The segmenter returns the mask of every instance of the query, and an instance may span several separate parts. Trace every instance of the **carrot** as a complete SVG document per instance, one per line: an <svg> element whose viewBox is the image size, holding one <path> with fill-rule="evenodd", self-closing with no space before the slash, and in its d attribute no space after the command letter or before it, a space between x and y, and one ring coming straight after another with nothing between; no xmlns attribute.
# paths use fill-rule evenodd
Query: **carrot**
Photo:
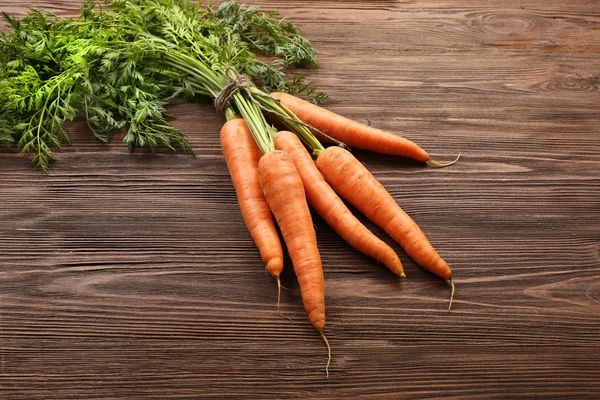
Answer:
<svg viewBox="0 0 600 400"><path fill-rule="evenodd" d="M269 95L277 99L303 122L317 129L326 135L339 141L350 147L368 150L380 153L411 158L421 162L428 162L437 166L447 166L454 163L459 159L447 164L441 164L431 159L427 152L410 140L393 133L374 128L334 113L290 94L275 92ZM327 138L317 133L315 134L321 141L328 142Z"/></svg>
<svg viewBox="0 0 600 400"><path fill-rule="evenodd" d="M264 195L278 223L289 253L300 288L304 307L312 324L319 333L328 348L328 359L326 368L327 376L331 357L331 351L329 343L324 333L325 321L324 279L321 259L317 244L316 237L301 178L290 156L285 152L278 150L273 150L264 154L259 162L259 178Z"/></svg>
<svg viewBox="0 0 600 400"><path fill-rule="evenodd" d="M416 223L404 212L387 191L373 176L362 163L357 160L350 152L338 146L331 146L321 152L317 159L316 164L325 179L339 195L348 201L384 230L405 249L408 255L412 257L418 265L444 279L450 280L452 287L452 293L449 308L450 309L454 293L454 287L451 280L452 272L446 261L443 260L432 246Z"/></svg>
<svg viewBox="0 0 600 400"><path fill-rule="evenodd" d="M271 211L263 194L259 179L258 168L262 153L256 144L244 120L238 118L227 121L221 129L220 138L222 150L237 196L242 215L248 229L254 241L260 252L262 260L265 264L267 272L278 281L278 309L279 311L280 287L280 275L283 269L283 250Z"/></svg>
<svg viewBox="0 0 600 400"><path fill-rule="evenodd" d="M321 259L317 246L316 237L302 182L290 156L283 151L275 150L263 155L259 162L259 179L266 200L277 221L288 250L300 288L304 305L310 321L319 333L323 332L325 324L324 278Z"/></svg>
<svg viewBox="0 0 600 400"><path fill-rule="evenodd" d="M324 220L348 243L357 250L376 259L381 261L395 274L403 278L406 278L400 259L391 247L377 237L356 218L325 180L315 165L311 157L297 136L290 132L280 130L274 137L276 149L286 151L291 157L300 175L306 194L308 204L315 209Z"/></svg>

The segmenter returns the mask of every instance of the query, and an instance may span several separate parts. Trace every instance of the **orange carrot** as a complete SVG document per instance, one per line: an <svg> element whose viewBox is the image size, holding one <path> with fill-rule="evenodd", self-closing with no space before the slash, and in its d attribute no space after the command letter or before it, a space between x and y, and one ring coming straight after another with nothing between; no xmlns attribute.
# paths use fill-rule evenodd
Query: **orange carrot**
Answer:
<svg viewBox="0 0 600 400"><path fill-rule="evenodd" d="M262 155L243 119L239 118L228 121L221 129L220 138L222 149L236 192L241 212L247 227L260 252L262 260L265 264L268 273L279 281L279 277L283 269L283 250L271 211L266 201L261 188L258 173L258 165Z"/></svg>
<svg viewBox="0 0 600 400"><path fill-rule="evenodd" d="M382 262L396 275L406 278L399 258L393 249L377 237L356 218L325 180L315 165L309 153L296 135L286 131L281 131L274 135L275 147L288 153L291 157L300 175L306 194L308 204L315 209L324 220L348 243L357 250Z"/></svg>
<svg viewBox="0 0 600 400"><path fill-rule="evenodd" d="M290 156L283 151L275 150L264 154L259 162L259 177L265 198L275 217L285 241L299 284L304 305L310 321L317 331L322 334L325 324L324 280L321 259L317 246L316 237L302 182Z"/></svg>
<svg viewBox="0 0 600 400"><path fill-rule="evenodd" d="M325 179L341 197L348 201L384 230L405 249L408 255L412 257L418 265L443 278L451 281L452 272L447 263L443 260L432 246L416 223L404 212L387 191L359 161L348 151L338 146L331 146L319 154L316 164Z"/></svg>
<svg viewBox="0 0 600 400"><path fill-rule="evenodd" d="M269 95L279 100L303 122L317 129L326 135L339 141L350 147L374 151L380 153L411 158L421 162L428 162L437 166L445 166L450 165L456 161L449 164L442 164L430 159L428 153L412 141L393 133L374 128L334 113L290 94L274 92ZM315 133L319 140L328 142L327 138L322 135Z"/></svg>

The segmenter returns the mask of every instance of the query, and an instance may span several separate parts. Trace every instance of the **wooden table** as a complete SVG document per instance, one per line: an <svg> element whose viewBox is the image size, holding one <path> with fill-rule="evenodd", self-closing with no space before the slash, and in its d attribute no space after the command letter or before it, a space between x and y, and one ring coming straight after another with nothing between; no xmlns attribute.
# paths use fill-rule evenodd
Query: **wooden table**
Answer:
<svg viewBox="0 0 600 400"><path fill-rule="evenodd" d="M322 67L305 74L331 97L329 109L369 124L404 134L442 161L464 154L458 165L443 170L361 151L355 152L420 226L454 270L457 292L453 312L447 312L448 284L419 268L373 224L362 220L400 253L409 278L401 283L382 266L348 247L318 216L314 219L326 274L327 331L333 354L329 380L325 376L326 349L305 316L291 264L287 258L282 306L291 323L275 312L276 284L264 274L262 262L243 223L217 138L223 119L206 103L173 106L177 126L188 135L198 157L162 152L154 157L143 150L130 154L117 138L105 146L92 139L81 120L69 126L73 143L56 154L57 161L46 177L30 166L28 159L2 149L0 158L0 399L90 399L293 398L598 399L600 384L600 1L568 1L332 1L249 1L291 17L321 52ZM0 10L22 15L27 5L50 8L62 15L74 15L79 2L73 1L0 1Z"/></svg>

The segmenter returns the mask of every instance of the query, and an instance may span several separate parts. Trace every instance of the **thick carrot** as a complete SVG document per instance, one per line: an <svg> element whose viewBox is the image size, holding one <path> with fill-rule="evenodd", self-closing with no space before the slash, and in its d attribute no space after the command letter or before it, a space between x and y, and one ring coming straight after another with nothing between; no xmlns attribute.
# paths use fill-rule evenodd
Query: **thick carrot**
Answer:
<svg viewBox="0 0 600 400"><path fill-rule="evenodd" d="M221 146L236 192L243 218L250 233L259 250L268 273L279 281L279 277L283 269L283 250L271 211L263 194L259 179L258 167L262 154L243 119L239 118L228 121L222 128L220 135Z"/></svg>
<svg viewBox="0 0 600 400"><path fill-rule="evenodd" d="M326 181L315 165L309 153L296 135L286 131L281 131L274 135L275 147L288 153L291 157L300 175L305 190L308 203L344 240L357 250L382 262L396 275L406 278L399 258L393 249L377 237L355 217Z"/></svg>
<svg viewBox="0 0 600 400"><path fill-rule="evenodd" d="M282 104L290 110L303 122L319 130L328 136L337 140L350 147L368 150L380 153L411 158L421 162L429 162L438 166L444 166L452 164L441 164L431 159L427 152L413 142L399 135L372 127L339 115L292 95L284 93L275 92L270 94L274 98L280 100ZM315 134L321 141L328 142L327 138L317 133Z"/></svg>
<svg viewBox="0 0 600 400"><path fill-rule="evenodd" d="M408 255L412 257L418 265L447 280L451 280L452 272L449 266L437 253L416 223L404 212L387 191L373 176L362 163L357 160L350 152L338 146L331 146L321 152L317 159L316 164L326 180L341 196L352 204L386 232L405 249Z"/></svg>
<svg viewBox="0 0 600 400"><path fill-rule="evenodd" d="M259 161L259 177L265 198L278 223L286 244L299 284L304 305L310 321L317 331L322 334L325 324L324 280L321 259L317 246L316 237L302 182L290 156L282 151L276 150L265 153Z"/></svg>

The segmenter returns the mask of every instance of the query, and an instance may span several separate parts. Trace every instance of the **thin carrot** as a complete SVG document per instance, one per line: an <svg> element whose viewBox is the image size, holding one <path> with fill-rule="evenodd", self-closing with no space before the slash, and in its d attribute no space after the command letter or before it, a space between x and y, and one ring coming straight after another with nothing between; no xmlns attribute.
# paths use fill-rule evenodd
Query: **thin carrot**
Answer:
<svg viewBox="0 0 600 400"><path fill-rule="evenodd" d="M260 108L274 109L279 113L280 105L267 96L260 96L262 104L257 99L251 100L237 91L230 100L236 106L234 111L230 105L224 110L228 121L239 114L243 117L257 146L263 154L258 164L259 180L265 199L276 219L288 249L299 284L303 302L309 319L322 338L328 349L327 374L331 358L331 348L323 332L325 325L324 279L321 260L316 241L316 236L301 179L288 153L275 150L272 127L268 125ZM304 128L307 141L322 150L322 145ZM246 95L253 92L251 88L247 88Z"/></svg>
<svg viewBox="0 0 600 400"><path fill-rule="evenodd" d="M374 128L334 113L290 94L275 92L270 94L274 98L280 100L282 104L290 110L303 122L350 147L374 151L380 153L411 158L421 162L428 162L437 166L447 166L454 163L459 159L447 164L441 164L431 159L428 153L412 141L393 133ZM322 135L315 133L319 140L327 142L327 138Z"/></svg>
<svg viewBox="0 0 600 400"><path fill-rule="evenodd" d="M317 246L316 237L302 182L290 156L283 151L275 150L264 154L259 162L259 179L266 200L275 217L285 241L299 284L304 305L310 321L319 333L323 332L325 325L324 279L321 259Z"/></svg>
<svg viewBox="0 0 600 400"><path fill-rule="evenodd" d="M387 191L373 176L362 163L357 160L350 152L338 146L331 146L321 152L317 159L316 164L325 179L341 197L348 201L384 230L405 249L408 255L412 257L418 265L446 280L451 280L452 272L446 261L442 259L430 243L416 223L404 212Z"/></svg>
<svg viewBox="0 0 600 400"><path fill-rule="evenodd" d="M283 250L271 211L263 194L260 184L258 170L259 161L262 157L262 153L256 144L246 124L243 119L238 118L227 121L221 129L220 138L222 151L234 185L242 215L249 231L260 252L263 261L266 267L266 271L278 281L278 308L279 310L280 276L283 269Z"/></svg>
<svg viewBox="0 0 600 400"><path fill-rule="evenodd" d="M275 147L288 153L292 158L302 180L306 194L308 204L315 209L324 220L348 243L357 250L382 262L395 274L403 278L406 277L399 258L393 249L377 237L355 217L326 181L315 165L309 153L296 135L286 131L281 131L274 135Z"/></svg>

